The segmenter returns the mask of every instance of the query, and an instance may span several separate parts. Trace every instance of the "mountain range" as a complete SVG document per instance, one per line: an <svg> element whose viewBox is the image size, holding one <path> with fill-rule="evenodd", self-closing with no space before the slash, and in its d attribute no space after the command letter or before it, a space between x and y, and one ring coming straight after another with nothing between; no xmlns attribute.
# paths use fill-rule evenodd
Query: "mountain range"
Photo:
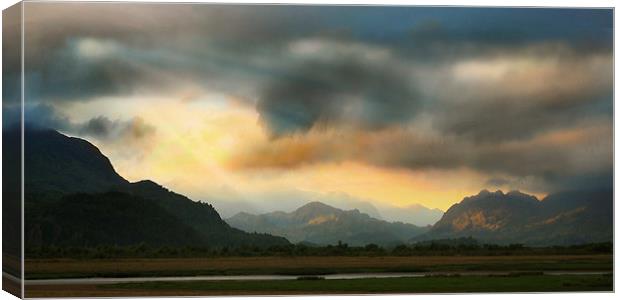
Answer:
<svg viewBox="0 0 620 300"><path fill-rule="evenodd" d="M168 190L154 182L148 180L130 183L117 173L108 159L92 144L82 139L66 136L54 130L31 128L27 127L24 132L25 208L25 243L27 247L48 246L65 246L129 245L143 243L152 245L199 246L237 246L242 245L265 246L290 244L286 239L265 234L252 234L230 227L210 204L193 201L186 197ZM20 143L20 130L4 133L5 143Z"/></svg>
<svg viewBox="0 0 620 300"><path fill-rule="evenodd" d="M239 213L225 220L232 226L247 231L252 231L282 236L295 243L303 242L320 245L335 244L340 242L355 246L361 246L372 243L385 246L402 244L412 237L426 232L429 227L421 227L400 222L388 222L374 218L356 209L350 210L343 210L318 202L311 202L289 213L280 211L257 215L246 213Z"/></svg>
<svg viewBox="0 0 620 300"><path fill-rule="evenodd" d="M484 190L477 195L465 198L460 202L449 208L443 216L427 233L413 238L412 241L465 237L472 237L485 242L502 244L517 243L535 246L566 245L599 242L607 242L613 240L613 189L608 189L566 191L552 194L540 200L533 196L516 191L505 193L501 191L491 192Z"/></svg>
<svg viewBox="0 0 620 300"><path fill-rule="evenodd" d="M283 191L254 195L250 198L246 197L240 198L232 191L224 189L208 196L209 201L217 210L223 218L229 218L242 211L248 213L257 215L277 211L292 211L310 202L319 202L345 210L351 210L356 209L374 218L392 222L400 222L423 226L432 225L442 217L444 211L428 208L419 204L415 204L404 206L397 206L386 203L377 203L370 200L356 197L343 193L334 192L321 194L292 189Z"/></svg>

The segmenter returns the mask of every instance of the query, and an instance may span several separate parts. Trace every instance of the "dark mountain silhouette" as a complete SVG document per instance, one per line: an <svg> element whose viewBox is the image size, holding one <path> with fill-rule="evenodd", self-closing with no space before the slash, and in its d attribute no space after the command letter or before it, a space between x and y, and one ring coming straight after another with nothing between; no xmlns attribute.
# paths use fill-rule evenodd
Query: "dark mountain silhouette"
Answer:
<svg viewBox="0 0 620 300"><path fill-rule="evenodd" d="M192 201L188 198L170 191L151 181L130 183L115 172L111 163L95 146L84 140L66 136L54 130L27 128L25 132L25 234L27 247L51 245L77 246L146 244L159 245L226 246L252 245L256 246L289 245L286 239L265 234L250 234L231 227L221 219L218 213L210 204ZM19 129L15 132L8 135L19 135Z"/></svg>
<svg viewBox="0 0 620 300"><path fill-rule="evenodd" d="M322 245L331 244L336 244L340 241L355 246L364 245L372 243L383 245L392 245L402 243L412 236L425 232L428 228L397 222L392 223L376 219L356 209L346 211L318 202L311 202L289 213L279 211L265 214L257 215L245 213L240 213L226 220L232 226L243 230L260 232L283 236L295 243L303 242Z"/></svg>
<svg viewBox="0 0 620 300"><path fill-rule="evenodd" d="M153 201L172 215L176 217L203 235L211 244L218 245L230 245L234 246L243 245L254 245L261 246L280 245L289 244L286 239L265 234L248 233L235 228L230 227L227 223L223 221L215 209L209 204L202 202L193 201L182 195L172 192L152 181L148 180L137 182L115 188L117 190Z"/></svg>
<svg viewBox="0 0 620 300"><path fill-rule="evenodd" d="M432 239L465 237L470 236L485 242L505 244L510 243L518 243L530 245L565 245L596 242L604 242L611 241L613 236L613 191L609 189L596 190L568 191L549 195L541 201L532 196L515 191L506 193L500 191L492 192L484 190L477 195L465 198L459 203L452 206L427 234L412 238L416 241Z"/></svg>
<svg viewBox="0 0 620 300"><path fill-rule="evenodd" d="M98 148L85 140L66 136L54 130L46 129L27 128L24 137L24 166L26 171L25 180L25 187L28 192L53 192L65 194L80 192L90 193L107 191L111 187L130 183L116 173L108 158L101 153Z"/></svg>

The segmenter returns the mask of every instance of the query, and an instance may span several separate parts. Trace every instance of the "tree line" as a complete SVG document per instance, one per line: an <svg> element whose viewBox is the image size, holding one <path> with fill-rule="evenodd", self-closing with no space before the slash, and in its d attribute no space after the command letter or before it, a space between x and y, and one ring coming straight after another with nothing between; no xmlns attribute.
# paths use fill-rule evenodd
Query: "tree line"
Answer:
<svg viewBox="0 0 620 300"><path fill-rule="evenodd" d="M302 244L296 244L266 247L244 245L236 247L152 246L144 243L128 246L102 245L94 247L44 246L30 247L26 248L25 255L26 259L49 258L102 259L107 258L154 258L209 257L258 256L422 256L437 255L441 256L456 255L484 256L503 255L544 255L577 254L606 254L613 253L613 244L609 242L564 246L532 247L519 244L500 245L496 244L483 244L470 237L468 238L450 239L419 242L414 244L403 244L390 247L383 247L376 244L370 244L363 246L350 246L346 243L340 242L334 245L321 246Z"/></svg>

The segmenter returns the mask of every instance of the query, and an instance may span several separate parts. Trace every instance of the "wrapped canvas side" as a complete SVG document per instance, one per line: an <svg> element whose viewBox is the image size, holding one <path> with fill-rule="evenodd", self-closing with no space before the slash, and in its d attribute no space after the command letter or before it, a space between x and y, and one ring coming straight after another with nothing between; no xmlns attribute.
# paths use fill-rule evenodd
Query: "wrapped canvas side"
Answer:
<svg viewBox="0 0 620 300"><path fill-rule="evenodd" d="M8 8L3 11L2 26L3 39L2 48L3 73L2 104L3 131L2 138L3 142L2 165L2 226L3 245L2 250L3 260L2 268L3 274L2 289L18 297L23 297L23 285L22 281L23 269L22 228L23 221L22 198L22 143L23 139L22 88L22 3L20 2Z"/></svg>

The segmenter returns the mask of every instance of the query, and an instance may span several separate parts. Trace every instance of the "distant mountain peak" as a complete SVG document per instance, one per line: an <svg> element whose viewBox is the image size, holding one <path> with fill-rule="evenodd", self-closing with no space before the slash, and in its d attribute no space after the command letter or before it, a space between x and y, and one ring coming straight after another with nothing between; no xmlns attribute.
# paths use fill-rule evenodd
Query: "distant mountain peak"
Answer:
<svg viewBox="0 0 620 300"><path fill-rule="evenodd" d="M232 226L244 230L268 233L283 236L295 243L302 242L310 242L314 244L335 244L340 241L355 245L365 245L369 243L384 244L402 243L415 235L425 232L429 229L409 224L396 222L392 223L374 218L356 209L344 210L316 201L307 203L290 213L274 212L257 215L245 213L239 213L226 220Z"/></svg>
<svg viewBox="0 0 620 300"><path fill-rule="evenodd" d="M231 218L240 217L246 217L253 216L255 215L245 212L240 212L238 213L231 217Z"/></svg>
<svg viewBox="0 0 620 300"><path fill-rule="evenodd" d="M315 214L317 215L333 213L340 213L344 211L318 201L314 201L306 204L300 207L293 212L293 213L298 214Z"/></svg>
<svg viewBox="0 0 620 300"><path fill-rule="evenodd" d="M535 196L524 193L517 190L512 190L506 193L501 190L496 190L494 193L486 189L483 189L476 195L466 197L458 204L463 204L480 201L492 201L496 200L501 201L520 201L531 202L535 201L538 202L538 200Z"/></svg>
<svg viewBox="0 0 620 300"><path fill-rule="evenodd" d="M338 209L332 206L331 206L319 201L311 201L313 202L308 202L308 203L304 205L297 209L309 208L316 209Z"/></svg>
<svg viewBox="0 0 620 300"><path fill-rule="evenodd" d="M491 192L489 190L485 189L481 190L476 196L486 196L491 194Z"/></svg>

